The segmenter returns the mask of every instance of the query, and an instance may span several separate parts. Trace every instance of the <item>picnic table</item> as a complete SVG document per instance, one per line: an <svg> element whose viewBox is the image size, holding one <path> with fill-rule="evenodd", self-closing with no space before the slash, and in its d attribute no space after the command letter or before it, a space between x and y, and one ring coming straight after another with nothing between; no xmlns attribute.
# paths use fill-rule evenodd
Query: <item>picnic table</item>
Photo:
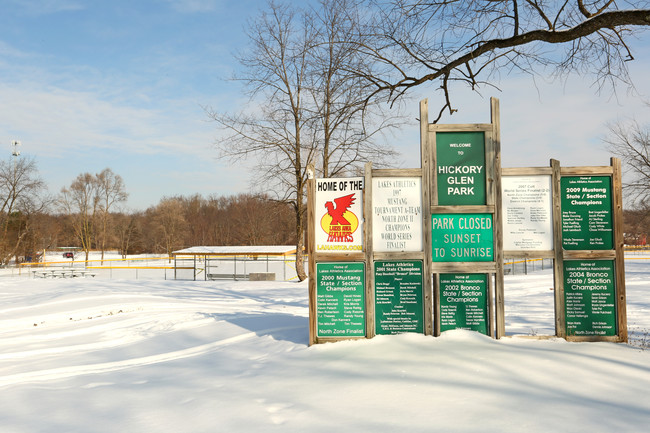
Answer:
<svg viewBox="0 0 650 433"><path fill-rule="evenodd" d="M33 270L34 278L68 278L85 277L89 276L93 277L97 275L91 271L80 269L46 269L42 270Z"/></svg>

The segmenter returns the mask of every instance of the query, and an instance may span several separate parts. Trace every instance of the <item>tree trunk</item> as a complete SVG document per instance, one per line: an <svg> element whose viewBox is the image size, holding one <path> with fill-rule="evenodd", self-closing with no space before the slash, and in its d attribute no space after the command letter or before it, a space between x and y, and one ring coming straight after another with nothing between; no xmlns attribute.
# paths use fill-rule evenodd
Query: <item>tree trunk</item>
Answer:
<svg viewBox="0 0 650 433"><path fill-rule="evenodd" d="M297 275L300 281L303 281L308 278L307 274L304 267L304 250L303 252L304 243L301 235L296 246L296 259L295 263Z"/></svg>
<svg viewBox="0 0 650 433"><path fill-rule="evenodd" d="M304 281L308 276L305 271L304 260L304 220L305 216L303 211L302 194L298 192L297 196L297 200L295 208L296 212L296 259L295 264L297 276L300 281Z"/></svg>

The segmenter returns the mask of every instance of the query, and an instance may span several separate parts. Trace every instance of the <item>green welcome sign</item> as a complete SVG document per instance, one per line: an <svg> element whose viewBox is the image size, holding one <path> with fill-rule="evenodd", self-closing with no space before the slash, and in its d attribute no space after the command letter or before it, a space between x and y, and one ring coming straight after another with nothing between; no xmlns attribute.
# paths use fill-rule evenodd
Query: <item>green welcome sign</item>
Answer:
<svg viewBox="0 0 650 433"><path fill-rule="evenodd" d="M611 189L611 180L609 176L571 176L573 177L561 177L562 234L563 248L567 250L608 250L613 249L612 198Z"/></svg>
<svg viewBox="0 0 650 433"><path fill-rule="evenodd" d="M564 288L565 298L566 332L567 336L617 336L617 327L614 261L610 260L587 261L581 260L565 260L564 265Z"/></svg>
<svg viewBox="0 0 650 433"><path fill-rule="evenodd" d="M364 263L356 262L345 262L339 263L329 262L327 263L317 263L316 272L317 297L316 301L317 317L317 336L322 337L344 337L365 336L365 268Z"/></svg>
<svg viewBox="0 0 650 433"><path fill-rule="evenodd" d="M492 215L487 213L464 213L462 214L432 214L432 257L434 262L488 262L494 260L494 240Z"/></svg>
<svg viewBox="0 0 650 433"><path fill-rule="evenodd" d="M454 329L466 329L476 331L489 336L488 327L487 278L487 274L456 274L440 274L440 328L441 332Z"/></svg>
<svg viewBox="0 0 650 433"><path fill-rule="evenodd" d="M407 332L424 333L423 314L423 261L375 261L375 328L376 334L394 334Z"/></svg>
<svg viewBox="0 0 650 433"><path fill-rule="evenodd" d="M436 137L436 170L438 198L438 205L486 205L486 186L485 139L484 132L437 132Z"/></svg>

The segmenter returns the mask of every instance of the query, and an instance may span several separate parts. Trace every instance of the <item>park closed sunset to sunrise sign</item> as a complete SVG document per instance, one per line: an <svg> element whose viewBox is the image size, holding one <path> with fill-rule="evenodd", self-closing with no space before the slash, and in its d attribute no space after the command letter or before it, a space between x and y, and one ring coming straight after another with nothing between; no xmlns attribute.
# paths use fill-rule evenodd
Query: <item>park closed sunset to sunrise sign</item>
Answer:
<svg viewBox="0 0 650 433"><path fill-rule="evenodd" d="M494 257L493 222L492 215L488 214L433 214L432 219L432 238L433 262L481 262L492 261Z"/></svg>

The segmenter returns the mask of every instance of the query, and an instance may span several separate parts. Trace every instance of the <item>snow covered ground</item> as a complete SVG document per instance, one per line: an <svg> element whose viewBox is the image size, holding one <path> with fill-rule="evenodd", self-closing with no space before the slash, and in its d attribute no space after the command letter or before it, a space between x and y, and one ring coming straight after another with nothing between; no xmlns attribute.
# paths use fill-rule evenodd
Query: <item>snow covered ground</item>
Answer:
<svg viewBox="0 0 650 433"><path fill-rule="evenodd" d="M646 432L650 423L650 260L638 258L626 261L628 313L631 344L573 343L555 339L539 340L515 336L496 341L469 331L450 331L437 338L418 335L381 336L373 339L308 347L307 283L279 282L129 281L125 280L0 278L0 433L187 432L565 432ZM548 269L528 276L506 276L506 329L508 334L537 335L553 333L552 278Z"/></svg>

